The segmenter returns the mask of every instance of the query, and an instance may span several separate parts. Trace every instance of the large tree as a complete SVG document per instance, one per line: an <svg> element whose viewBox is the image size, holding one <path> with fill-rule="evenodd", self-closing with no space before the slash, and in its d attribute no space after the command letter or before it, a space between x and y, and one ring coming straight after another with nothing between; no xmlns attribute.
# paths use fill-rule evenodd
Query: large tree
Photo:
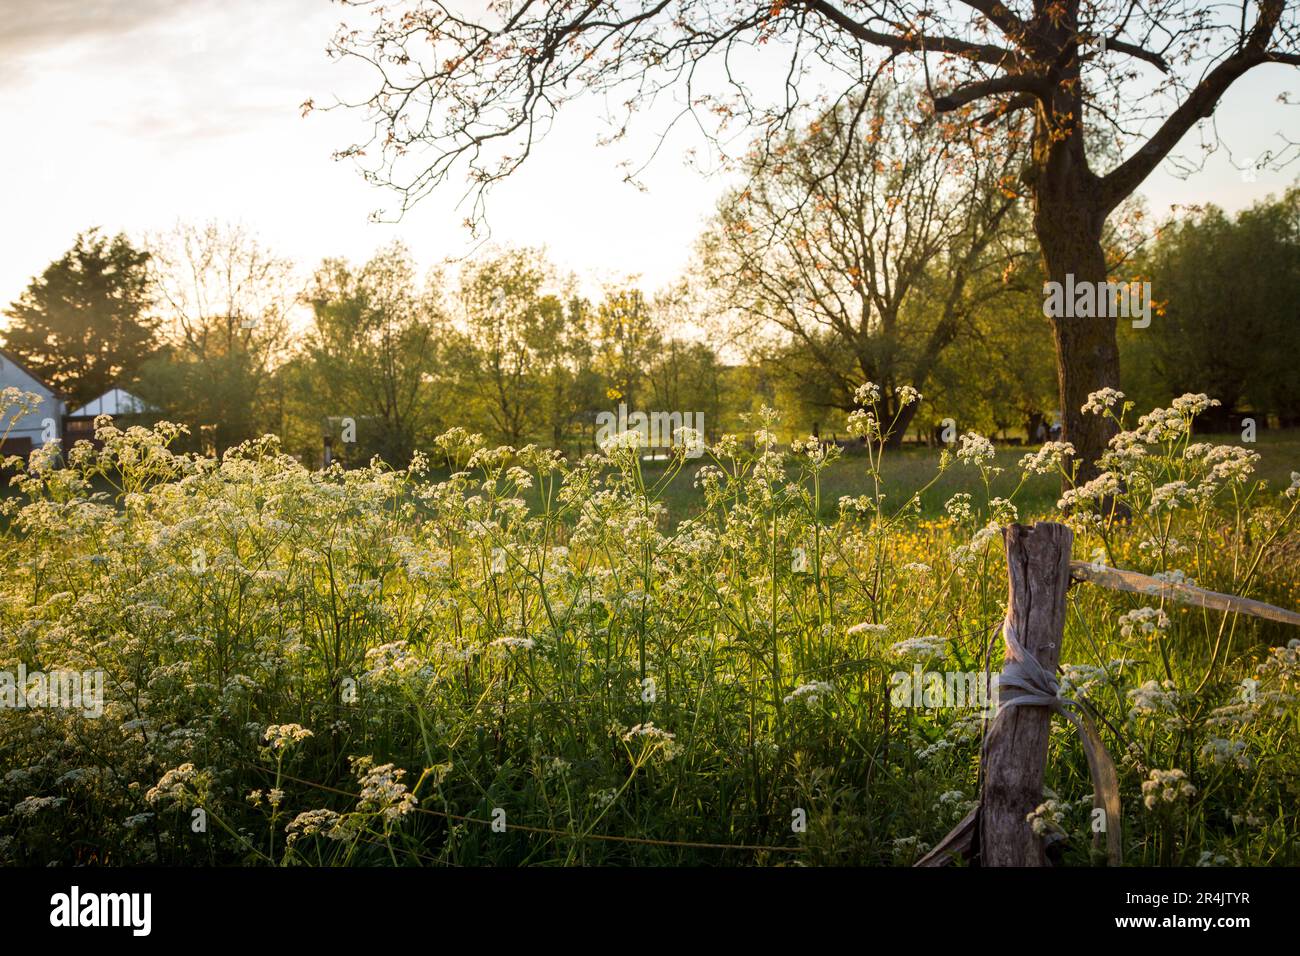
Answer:
<svg viewBox="0 0 1300 956"><path fill-rule="evenodd" d="M1300 384L1294 371L1300 362L1300 322L1296 322L1300 295L1300 187L1293 187L1280 198L1261 202L1231 217L1212 204L1166 224L1141 262L1166 310L1161 321L1148 332L1136 330L1124 336L1125 356L1134 358L1137 397L1149 404L1165 404L1172 397L1188 391L1203 391L1223 404L1204 413L1201 424L1213 428L1228 428L1235 414L1248 408L1257 416L1273 413L1289 424L1300 418Z"/></svg>
<svg viewBox="0 0 1300 956"><path fill-rule="evenodd" d="M371 180L397 188L405 209L466 164L478 212L483 189L519 168L567 102L588 94L635 110L678 95L669 126L688 113L724 148L737 124L748 124L775 145L801 116L815 86L843 99L859 94L882 72L908 61L926 78L935 108L979 125L1024 109L1034 116L1033 145L1023 177L1033 200L1035 226L1048 279L1104 282L1109 277L1101 240L1106 219L1202 119L1208 118L1231 85L1250 70L1269 63L1300 65L1295 5L1284 0L1207 6L1186 0L935 0L558 0L493 4L473 15L454 12L438 0L409 0L372 6L373 20L365 30L346 23L333 43L336 54L365 59L377 67L378 89L359 104L372 122L373 136L342 151L362 161ZM1088 392L1120 383L1115 319L1062 318L1053 322L1060 398L1067 436L1089 462L1101 452L1109 433L1106 419L1079 414ZM1116 141L1122 158L1108 169L1095 169L1087 145L1091 128Z"/></svg>
<svg viewBox="0 0 1300 956"><path fill-rule="evenodd" d="M275 372L288 357L290 311L299 296L292 263L270 252L255 236L240 226L211 223L200 225L178 224L169 234L150 238L152 278L164 319L165 352L144 366L141 384L142 396L191 428L193 444L216 452L268 432L279 432L283 424L283 402Z"/></svg>
<svg viewBox="0 0 1300 956"><path fill-rule="evenodd" d="M517 447L548 430L553 441L557 432L557 410L569 404L564 397L578 368L571 358L586 339L586 312L580 301L565 288L541 249L514 248L492 250L464 268L461 277L459 295L464 333L452 357L458 372L459 386L467 390L466 405L481 413L487 431Z"/></svg>
<svg viewBox="0 0 1300 956"><path fill-rule="evenodd" d="M85 403L115 386L131 384L136 372L155 349L158 323L148 312L151 298L147 252L135 248L124 234L109 239L94 228L77 236L72 248L33 279L24 294L5 311L12 324L3 332L5 347L20 358L31 371L68 395L77 404Z"/></svg>
<svg viewBox="0 0 1300 956"><path fill-rule="evenodd" d="M446 404L439 401L435 379L441 368L440 338L448 328L435 275L423 291L415 283L415 270L407 249L396 244L382 250L360 269L340 260L328 260L321 264L307 293L314 320L305 337L291 376L308 426L319 436L322 416L351 418L355 426L355 448L337 447L337 453L364 462L376 454L394 466L403 467L445 420Z"/></svg>
<svg viewBox="0 0 1300 956"><path fill-rule="evenodd" d="M726 308L736 317L746 340L761 348L764 328L775 327L783 334L763 358L783 366L793 359L820 384L821 402L846 411L856 408L855 391L865 380L881 385L884 422L898 422L888 438L896 442L907 430L918 405L898 402L897 390L905 384L923 391L944 350L973 331L976 314L993 300L1024 285L1009 280L1030 249L1026 217L1016 214L1017 159L1024 149L989 149L994 134L936 117L918 117L913 92L888 83L864 101L850 100L816 119L805 132L772 151L759 150L748 161L745 185L726 194L702 245L702 263ZM998 129L996 136L1004 146L1014 135Z"/></svg>

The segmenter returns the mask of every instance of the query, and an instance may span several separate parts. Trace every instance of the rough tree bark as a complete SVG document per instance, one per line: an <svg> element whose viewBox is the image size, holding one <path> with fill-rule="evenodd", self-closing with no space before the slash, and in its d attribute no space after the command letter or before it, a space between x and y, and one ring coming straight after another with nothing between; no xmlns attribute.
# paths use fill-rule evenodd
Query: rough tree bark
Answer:
<svg viewBox="0 0 1300 956"><path fill-rule="evenodd" d="M1110 208L1104 197L1101 179L1089 167L1084 138L1078 56L1065 66L1061 81L1051 87L1050 94L1036 105L1032 162L1027 175L1033 202L1033 220L1047 280L1065 284L1067 275L1073 275L1075 282L1105 283L1109 276L1101 237ZM1097 461L1115 431L1114 423L1102 416L1084 415L1081 410L1091 392L1106 387L1119 388L1120 375L1115 316L1081 318L1062 316L1052 318L1057 368L1058 392L1064 439L1074 446L1082 481L1097 476ZM1048 44L1061 47L1071 43L1077 29L1071 16L1057 26ZM1063 127L1060 117L1075 117L1074 123Z"/></svg>

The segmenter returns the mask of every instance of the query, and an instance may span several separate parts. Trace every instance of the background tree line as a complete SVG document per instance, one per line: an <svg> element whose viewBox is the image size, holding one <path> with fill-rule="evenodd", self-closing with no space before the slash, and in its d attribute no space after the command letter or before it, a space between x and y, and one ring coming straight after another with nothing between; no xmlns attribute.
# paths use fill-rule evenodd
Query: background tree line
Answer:
<svg viewBox="0 0 1300 956"><path fill-rule="evenodd" d="M505 444L541 443L574 455L593 449L596 413L615 408L703 413L708 432L741 429L743 416L763 402L783 408L790 431L840 436L857 386L869 380L882 387L887 419L901 412L892 440L931 439L943 418L988 433L1031 439L1060 414L1051 327L1042 310L1044 275L1017 174L1030 138L1014 114L980 130L940 113L900 126L897 117L916 115L923 95L902 86L885 86L829 107L803 131L750 153L743 185L724 194L698 245L696 264L677 286L650 296L630 282L590 298L538 248L490 248L450 276L438 269L421 276L407 248L390 244L363 264L327 259L305 277L245 229L212 223L131 240L89 229L8 308L3 346L78 406L118 384L149 402L158 415L190 425L192 447L217 451L270 432L307 462L319 462L327 439L335 456L356 464L376 456L401 465L450 426L464 426ZM1187 391L1206 391L1224 404L1205 425L1226 429L1247 413L1260 423L1300 424L1300 385L1292 371L1300 360L1300 188L1231 216L1210 205L1148 229L1135 205L1107 228L1105 248L1112 279L1149 279L1159 312L1149 329L1122 329L1125 389L1145 407ZM904 385L924 392L927 402L906 407L895 398Z"/></svg>

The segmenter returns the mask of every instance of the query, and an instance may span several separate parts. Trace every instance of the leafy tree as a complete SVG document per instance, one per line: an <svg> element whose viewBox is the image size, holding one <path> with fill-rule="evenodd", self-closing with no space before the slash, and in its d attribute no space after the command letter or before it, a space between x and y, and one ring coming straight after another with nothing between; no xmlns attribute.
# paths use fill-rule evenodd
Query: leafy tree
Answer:
<svg viewBox="0 0 1300 956"><path fill-rule="evenodd" d="M441 365L439 340L447 325L435 275L423 292L416 287L414 266L406 248L397 243L379 252L359 270L338 259L326 260L317 270L305 298L312 308L313 322L305 334L300 354L288 372L301 417L317 448L322 436L322 416L353 419L352 446L335 444L335 453L341 458L364 462L377 455L395 467L405 467L415 451L429 443L448 412L436 381Z"/></svg>
<svg viewBox="0 0 1300 956"><path fill-rule="evenodd" d="M1051 342L1046 333L1050 328L1034 283L1027 282L977 312L968 336L943 354L926 392L927 400L920 411L931 429L945 418L953 419L960 431L971 428L1004 436L1023 430L1030 445L1039 442L1038 426L1050 427L1058 409Z"/></svg>
<svg viewBox="0 0 1300 956"><path fill-rule="evenodd" d="M165 318L163 352L147 364L142 374L141 395L192 429L192 443L218 451L268 432L282 432L285 400L275 373L289 356L289 313L298 296L291 262L268 251L256 237L240 227L210 223L200 226L182 225L150 242L154 283Z"/></svg>
<svg viewBox="0 0 1300 956"><path fill-rule="evenodd" d="M555 328L555 337L540 348L539 381L544 418L549 422L551 447L565 451L572 441L580 454L586 448L592 434L584 430L574 431L585 423L587 413L601 405L603 396L600 378L594 367L595 347L592 340L593 319L590 304L578 295L570 294L565 305L565 320Z"/></svg>
<svg viewBox="0 0 1300 956"><path fill-rule="evenodd" d="M148 253L134 247L123 233L110 240L94 228L78 235L72 248L33 279L25 292L4 313L13 321L3 333L5 346L35 374L70 396L75 404L85 403L115 386L132 386L135 374L156 349L158 321L148 313L151 302Z"/></svg>
<svg viewBox="0 0 1300 956"><path fill-rule="evenodd" d="M497 249L467 266L461 277L459 298L465 331L456 350L455 366L460 370L457 386L467 402L480 411L488 431L516 447L543 433L555 434L557 408L569 405L565 398L569 376L577 371L569 356L577 341L586 338L580 329L586 312L575 306L573 297L553 291L557 284L554 269L539 249Z"/></svg>
<svg viewBox="0 0 1300 956"><path fill-rule="evenodd" d="M1294 372L1300 361L1300 332L1296 304L1300 299L1300 188L1293 187L1280 199L1263 201L1231 218L1213 204L1165 225L1146 257L1144 270L1149 273L1154 297L1163 303L1163 315L1148 328L1125 334L1126 351L1134 357L1133 368L1136 391L1145 403L1156 404L1188 391L1203 391L1223 404L1203 416L1211 427L1226 428L1234 412L1245 410L1277 414L1289 423L1300 417L1300 389Z"/></svg>
<svg viewBox="0 0 1300 956"><path fill-rule="evenodd" d="M641 290L631 286L608 288L596 310L595 320L597 345L595 359L597 368L607 383L607 400L625 402L630 409L648 410L640 407L645 403L642 387L646 371L662 347L661 318Z"/></svg>
<svg viewBox="0 0 1300 956"><path fill-rule="evenodd" d="M723 198L716 224L705 242L705 262L723 299L750 328L773 324L801 349L779 348L768 357L780 363L798 359L801 375L811 373L822 402L845 411L855 408L854 389L867 380L882 386L885 422L898 419L894 442L906 431L917 404L897 404L896 390L905 384L923 390L943 351L972 331L977 311L1014 288L1007 278L1027 255L1026 230L1016 215L1015 159L988 148L987 141L943 117L909 123L906 135L889 135L889 116L914 114L914 94L890 85L881 88L865 102L850 101L818 118L803 136L792 137L773 153L758 152L751 158L746 184ZM859 114L870 116L861 135Z"/></svg>

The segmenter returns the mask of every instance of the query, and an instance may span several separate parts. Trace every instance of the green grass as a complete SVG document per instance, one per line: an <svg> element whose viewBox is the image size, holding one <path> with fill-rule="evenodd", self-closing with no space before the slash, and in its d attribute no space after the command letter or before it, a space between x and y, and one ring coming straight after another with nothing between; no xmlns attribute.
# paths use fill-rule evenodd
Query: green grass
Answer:
<svg viewBox="0 0 1300 956"><path fill-rule="evenodd" d="M940 450L921 447L886 450L880 471L886 492L886 511L893 511L930 482L939 466ZM1196 441L1242 445L1262 455L1257 473L1274 490L1287 488L1292 471L1300 470L1300 430L1262 431L1254 444L1242 444L1239 434L1194 436ZM839 497L871 494L872 486L867 476L868 460L864 452L854 452L831 464L823 474L823 520L833 520ZM959 491L981 497L984 490L978 472L971 469L951 468L921 496L921 516L931 518L943 515L943 504ZM1026 481L1017 498L1022 516L1027 518L1054 513L1061 490L1060 480L1053 476L1036 476ZM689 464L682 475L665 489L662 499L674 521L697 514L703 505L702 493L694 486L693 477L701 462ZM1018 462L1026 453L1039 447L999 446L995 462L1004 472L992 481L992 494L1006 496L1019 482ZM643 466L648 482L653 484L666 471L663 463L647 462Z"/></svg>

